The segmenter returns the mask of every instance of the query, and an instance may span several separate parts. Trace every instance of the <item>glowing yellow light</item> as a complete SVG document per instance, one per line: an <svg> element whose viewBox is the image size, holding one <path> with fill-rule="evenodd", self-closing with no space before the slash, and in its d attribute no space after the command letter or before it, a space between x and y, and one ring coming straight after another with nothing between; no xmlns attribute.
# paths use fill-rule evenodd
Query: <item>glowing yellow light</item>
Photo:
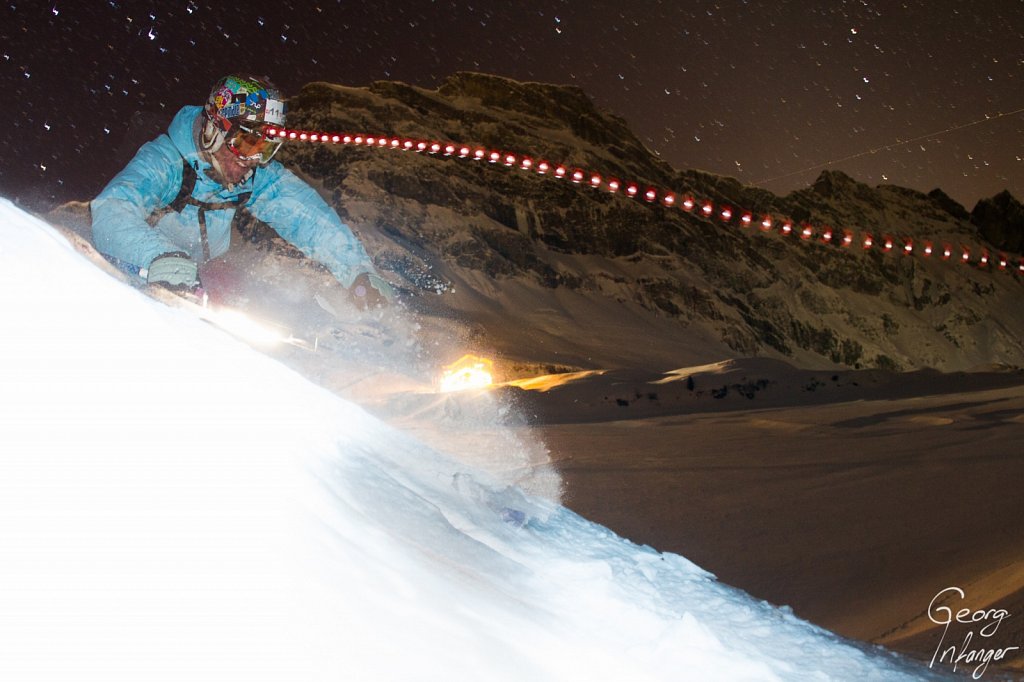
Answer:
<svg viewBox="0 0 1024 682"><path fill-rule="evenodd" d="M482 388L490 385L494 382L491 371L493 364L491 360L471 354L467 354L444 369L439 386L441 392L452 392L475 388Z"/></svg>
<svg viewBox="0 0 1024 682"><path fill-rule="evenodd" d="M269 324L261 323L238 311L225 309L221 309L214 311L208 309L206 316L209 320L229 333L251 344L268 346L288 341L288 336Z"/></svg>

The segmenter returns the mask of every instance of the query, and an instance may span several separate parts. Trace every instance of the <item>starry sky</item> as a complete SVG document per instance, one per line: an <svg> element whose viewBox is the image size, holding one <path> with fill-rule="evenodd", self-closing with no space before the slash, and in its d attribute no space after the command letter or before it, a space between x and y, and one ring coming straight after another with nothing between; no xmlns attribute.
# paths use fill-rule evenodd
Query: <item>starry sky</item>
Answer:
<svg viewBox="0 0 1024 682"><path fill-rule="evenodd" d="M783 194L809 185L824 168L840 170L867 184L894 184L927 192L938 187L970 209L977 200L1007 189L1024 200L1024 0L523 0L249 0L245 2L102 0L4 0L0 14L0 79L5 117L0 130L0 194L38 210L63 200L92 198L139 145L138 131L165 125L181 105L203 103L215 79L235 70L266 74L289 95L313 79L358 86L386 78L432 88L456 70L474 70L525 80L578 85L603 109L622 115L648 147L678 169L702 169Z"/></svg>

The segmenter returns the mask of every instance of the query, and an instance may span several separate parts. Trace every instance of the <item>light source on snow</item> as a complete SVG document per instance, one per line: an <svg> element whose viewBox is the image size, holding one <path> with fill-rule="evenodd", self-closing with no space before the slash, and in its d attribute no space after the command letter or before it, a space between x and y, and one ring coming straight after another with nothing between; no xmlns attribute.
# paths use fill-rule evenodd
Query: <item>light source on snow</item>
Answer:
<svg viewBox="0 0 1024 682"><path fill-rule="evenodd" d="M208 308L203 311L202 315L219 327L236 337L252 345L259 346L270 346L289 341L295 341L288 335L283 333L281 329L269 324L260 322L239 311L230 309L216 309Z"/></svg>
<svg viewBox="0 0 1024 682"><path fill-rule="evenodd" d="M439 384L440 392L452 392L490 386L493 382L492 369L494 364L491 360L472 354L466 354L458 360L444 368Z"/></svg>

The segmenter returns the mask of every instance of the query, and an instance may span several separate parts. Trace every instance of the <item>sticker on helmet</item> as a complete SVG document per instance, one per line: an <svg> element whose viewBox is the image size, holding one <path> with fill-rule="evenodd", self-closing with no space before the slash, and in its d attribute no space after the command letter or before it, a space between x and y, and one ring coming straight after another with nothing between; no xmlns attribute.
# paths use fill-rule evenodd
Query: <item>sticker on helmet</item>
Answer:
<svg viewBox="0 0 1024 682"><path fill-rule="evenodd" d="M266 99L266 92L262 90L256 92L252 92L248 94L245 100L246 106L258 111L261 110Z"/></svg>
<svg viewBox="0 0 1024 682"><path fill-rule="evenodd" d="M226 87L223 87L213 94L211 98L215 107L219 110L226 105L232 102L234 95L230 89Z"/></svg>
<svg viewBox="0 0 1024 682"><path fill-rule="evenodd" d="M230 119L240 117L243 113L243 108L241 104L230 104L219 109L219 113L222 117Z"/></svg>
<svg viewBox="0 0 1024 682"><path fill-rule="evenodd" d="M285 125L285 106L283 101L267 98L264 113L264 122L273 125Z"/></svg>

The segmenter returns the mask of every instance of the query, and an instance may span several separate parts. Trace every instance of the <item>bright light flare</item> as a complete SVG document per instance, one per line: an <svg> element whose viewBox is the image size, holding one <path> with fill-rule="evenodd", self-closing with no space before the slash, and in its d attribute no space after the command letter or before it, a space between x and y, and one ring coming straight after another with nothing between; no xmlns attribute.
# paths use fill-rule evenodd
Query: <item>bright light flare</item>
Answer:
<svg viewBox="0 0 1024 682"><path fill-rule="evenodd" d="M203 317L234 336L254 346L270 346L293 341L292 337L281 329L269 324L258 321L239 311L230 309L215 309L207 308L203 313Z"/></svg>
<svg viewBox="0 0 1024 682"><path fill-rule="evenodd" d="M494 363L489 359L471 354L467 354L444 369L439 384L439 392L453 392L477 388L483 388L493 384L492 368Z"/></svg>

